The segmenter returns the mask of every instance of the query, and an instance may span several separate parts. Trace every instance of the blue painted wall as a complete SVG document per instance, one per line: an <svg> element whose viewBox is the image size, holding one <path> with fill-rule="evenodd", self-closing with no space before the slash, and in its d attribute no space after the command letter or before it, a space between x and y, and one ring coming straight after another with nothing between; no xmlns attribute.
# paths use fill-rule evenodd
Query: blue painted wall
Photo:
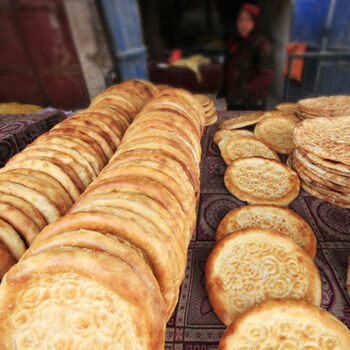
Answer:
<svg viewBox="0 0 350 350"><path fill-rule="evenodd" d="M321 45L324 28L330 3L330 0L294 0L294 4L291 33L291 41L305 42L309 46L317 47Z"/></svg>
<svg viewBox="0 0 350 350"><path fill-rule="evenodd" d="M325 30L328 12L330 8L331 0L294 0L294 5L290 41L297 41L306 43L309 51L319 51L321 47L323 36L328 33L327 50L337 50L346 51L350 50L350 0L336 0L333 18L329 31L326 34ZM319 59L306 59L305 64L302 83L291 81L288 97L288 101L296 101L302 98L314 96L344 94L350 94L350 63L349 59L336 59L320 61ZM315 89L315 82L319 66L319 84L317 89Z"/></svg>

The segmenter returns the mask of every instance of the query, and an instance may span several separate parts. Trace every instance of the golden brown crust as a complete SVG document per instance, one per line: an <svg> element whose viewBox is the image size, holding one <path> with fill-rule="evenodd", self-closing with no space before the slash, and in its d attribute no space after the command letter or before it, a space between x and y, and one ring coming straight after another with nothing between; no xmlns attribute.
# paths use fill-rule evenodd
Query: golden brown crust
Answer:
<svg viewBox="0 0 350 350"><path fill-rule="evenodd" d="M323 118L319 118L306 120L296 126L294 130L294 142L297 147L314 154L321 158L350 165L350 150L348 145L350 144L350 135L349 131L350 127L350 116L341 116L343 117Z"/></svg>
<svg viewBox="0 0 350 350"><path fill-rule="evenodd" d="M255 137L254 133L248 130L244 129L219 129L213 136L213 142L218 145L220 142L221 141L227 137L231 137L242 136L248 137L255 138Z"/></svg>
<svg viewBox="0 0 350 350"><path fill-rule="evenodd" d="M86 143L95 151L98 156L98 158L100 169L107 163L107 158L102 148L97 140L92 137L94 136L89 135L83 127L77 126L65 126L67 127L54 128L49 131L48 135L51 136L71 136L78 138Z"/></svg>
<svg viewBox="0 0 350 350"><path fill-rule="evenodd" d="M319 306L321 302L321 283L318 269L310 257L291 239L285 235L274 230L247 228L230 234L217 243L207 260L206 269L206 285L210 301L214 310L223 323L228 325L254 304L270 298L292 298L305 300L314 305Z"/></svg>
<svg viewBox="0 0 350 350"><path fill-rule="evenodd" d="M299 121L298 117L291 115L282 115L280 116L272 116L259 121L257 125L255 126L254 133L256 137L266 143L270 147L280 154L288 154L292 153L295 147L293 140L293 130L295 126Z"/></svg>
<svg viewBox="0 0 350 350"><path fill-rule="evenodd" d="M16 263L16 260L12 255L5 245L0 241L0 279L2 279L4 275L10 268L12 266Z"/></svg>
<svg viewBox="0 0 350 350"><path fill-rule="evenodd" d="M173 145L168 142L160 143L155 140L151 140L150 142L140 143L135 141L134 144L129 144L124 147L120 147L115 154L115 158L127 152L135 150L138 151L148 150L149 151L154 151L165 154L164 155L173 159L179 163L186 173L196 193L199 193L199 166L193 162L195 161L189 159L185 154L178 149L176 145Z"/></svg>
<svg viewBox="0 0 350 350"><path fill-rule="evenodd" d="M26 247L23 241L20 236L14 228L5 221L1 219L0 220L0 240L6 247L12 256L17 260L22 256L26 249Z"/></svg>
<svg viewBox="0 0 350 350"><path fill-rule="evenodd" d="M275 109L283 113L294 115L295 115L298 109L298 107L297 103L282 103L275 106Z"/></svg>
<svg viewBox="0 0 350 350"><path fill-rule="evenodd" d="M157 169L150 167L146 167L147 163L142 165L143 164L136 164L126 163L121 166L116 167L107 173L105 173L101 176L101 180L109 180L119 176L133 176L136 174L141 177L157 182L159 186L163 186L168 189L171 194L175 197L181 207L185 217L186 217L190 227L194 226L196 219L196 204L193 196L187 196L186 192L184 192L181 186L172 178ZM187 240L189 241L191 236L189 228L187 231Z"/></svg>
<svg viewBox="0 0 350 350"><path fill-rule="evenodd" d="M247 126L256 124L258 122L263 119L264 112L255 112L247 114L241 116L230 119L224 121L219 124L219 129L234 129L241 128Z"/></svg>
<svg viewBox="0 0 350 350"><path fill-rule="evenodd" d="M135 222L122 217L108 213L90 210L92 211L72 213L61 218L54 223L46 227L37 238L37 242L65 232L83 229L97 231L101 233L115 235L128 241L143 251L147 257L151 265L153 271L159 283L168 311L173 303L176 296L174 293L175 284L174 286L174 270L178 264L174 250L171 250L169 242L170 236L167 241L165 237L154 235Z"/></svg>
<svg viewBox="0 0 350 350"><path fill-rule="evenodd" d="M179 122L178 118L168 114L168 120L157 119L157 114L153 113L152 119L143 120L136 120L128 129L124 136L124 141L147 131L148 133L158 131L165 132L169 132L182 138L183 142L188 143L190 147L194 153L197 161L200 159L201 153L201 149L198 140L193 133L190 128L186 128L186 124Z"/></svg>
<svg viewBox="0 0 350 350"><path fill-rule="evenodd" d="M323 187L323 186L335 191L346 194L350 194L350 188L347 186L346 181L347 179L337 175L330 173L321 171L323 170L319 168L319 173L315 173L315 169L318 169L312 165L312 168L309 168L307 163L305 166L295 151L292 157L292 161L293 167L298 173L302 180L307 182L311 180L316 183ZM350 184L350 177L349 179L349 186ZM340 181L343 185L339 184Z"/></svg>
<svg viewBox="0 0 350 350"><path fill-rule="evenodd" d="M292 349L305 349L309 347L313 349L322 350L330 347L334 349L348 349L350 346L350 333L346 326L328 312L305 302L289 299L278 299L265 301L251 308L229 326L221 340L218 350L223 350L240 349L246 347L255 350L261 350L267 347L272 350L281 349L286 346L293 345Z"/></svg>
<svg viewBox="0 0 350 350"><path fill-rule="evenodd" d="M3 192L0 191L0 201L3 203L9 204L16 208L22 212L33 220L40 230L44 228L47 224L47 222L38 209L33 205L29 202L15 195L7 194Z"/></svg>
<svg viewBox="0 0 350 350"><path fill-rule="evenodd" d="M77 152L87 160L94 172L95 178L99 173L103 166L99 157L99 156L91 146L86 142L77 137L70 135L63 135L65 134L57 135L50 135L44 134L33 142L32 145L36 145L40 138L40 142L53 144L64 145Z"/></svg>
<svg viewBox="0 0 350 350"><path fill-rule="evenodd" d="M216 230L216 240L217 242L230 233L247 228L258 228L275 230L288 236L294 240L297 244L303 248L312 259L315 257L316 251L316 238L311 228L303 218L290 209L273 205L263 204L259 205L250 205L237 208L230 211L222 220Z"/></svg>
<svg viewBox="0 0 350 350"><path fill-rule="evenodd" d="M79 197L80 193L79 189L76 184L72 179L67 173L70 169L66 167L56 159L48 157L31 157L17 162L9 163L1 170L1 173L10 170L19 169L17 168L34 169L44 172L56 179L66 190L69 193L73 200L75 200ZM64 170L68 170L67 172Z"/></svg>
<svg viewBox="0 0 350 350"><path fill-rule="evenodd" d="M58 335L70 339L74 346L78 346L83 341L88 341L87 345L91 348L101 343L101 339L93 336L98 333L113 332L105 334L108 340L107 344L115 344L116 339L121 342L127 341L129 334L118 330L125 325L133 335L135 344L142 342L137 349L161 349L164 337L164 326L162 305L159 294L152 293L149 287L127 263L118 258L104 253L84 250L77 248L61 248L41 252L23 260L14 267L6 276L5 280L1 286L0 339L0 346L9 349L22 348L37 349L40 343L40 349L49 348L60 348L54 345L53 340L58 339ZM98 308L99 300L105 305L100 311L99 324L88 316L93 313L94 308ZM32 294L36 287L43 291L42 297L36 297ZM18 317L20 312L28 315L25 319ZM31 330L30 339L26 338L26 330ZM79 296L73 304L69 299L75 296ZM35 327L36 321L43 332L39 332ZM62 322L65 313L71 315ZM89 332L81 334L85 326ZM59 297L60 304L58 309L56 301ZM75 321L83 322L81 326L77 325ZM72 287L67 290L69 280ZM123 314L125 310L129 311L129 315ZM115 310L114 314L106 310ZM66 327L70 329L70 333L66 332ZM120 315L116 310L120 307ZM45 322L48 317L51 321ZM57 310L53 315L52 310ZM118 278L114 278L117 272ZM113 324L108 323L109 319Z"/></svg>
<svg viewBox="0 0 350 350"><path fill-rule="evenodd" d="M225 185L228 190L239 199L247 202L251 204L272 204L285 206L292 202L297 196L299 192L300 182L297 174L285 165L275 160L256 157L244 158L233 161L226 170L224 178Z"/></svg>
<svg viewBox="0 0 350 350"><path fill-rule="evenodd" d="M227 137L222 140L218 145L221 152L221 155L227 165L231 164L235 160L240 158L255 157L261 157L269 159L279 160L277 153L269 146L263 142L257 139L249 137L241 136L236 136L232 137Z"/></svg>

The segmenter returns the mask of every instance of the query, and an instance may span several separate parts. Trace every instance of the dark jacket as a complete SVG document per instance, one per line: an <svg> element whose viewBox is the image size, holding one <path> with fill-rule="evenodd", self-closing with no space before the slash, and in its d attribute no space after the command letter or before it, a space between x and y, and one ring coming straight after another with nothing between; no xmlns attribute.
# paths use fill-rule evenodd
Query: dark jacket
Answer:
<svg viewBox="0 0 350 350"><path fill-rule="evenodd" d="M271 46L268 40L261 34L254 34L246 38L240 38L229 43L223 70L223 79L216 98L225 97L228 105L228 109L232 108L253 109L265 105L268 94L268 88L273 80L275 75L271 61Z"/></svg>

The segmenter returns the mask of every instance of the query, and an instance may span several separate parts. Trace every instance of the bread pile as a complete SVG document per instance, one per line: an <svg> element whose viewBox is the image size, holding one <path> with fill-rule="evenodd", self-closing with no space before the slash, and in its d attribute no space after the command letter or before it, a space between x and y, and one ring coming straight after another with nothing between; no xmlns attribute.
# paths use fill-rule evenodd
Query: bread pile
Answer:
<svg viewBox="0 0 350 350"><path fill-rule="evenodd" d="M188 247L196 221L196 204L199 194L199 162L201 154L200 141L204 126L204 114L201 106L191 94L179 89L163 90L148 103L129 128L116 152L99 176L92 182L66 215L44 229L20 261L6 275L0 287L0 348L13 349L115 349L152 350L163 349L165 325L177 303L179 288L184 278Z"/></svg>
<svg viewBox="0 0 350 350"><path fill-rule="evenodd" d="M329 313L320 309L322 291L319 272L313 260L316 252L316 238L309 225L298 215L289 209L272 205L249 205L231 210L219 224L216 234L216 245L209 256L206 266L206 285L210 302L214 310L222 322L228 327L220 342L219 349L223 350L240 349L259 349L266 348L274 350L285 348L296 349L316 348L325 349L331 345L335 348L344 349L350 347L350 332L342 323ZM308 337L304 336L307 329Z"/></svg>
<svg viewBox="0 0 350 350"><path fill-rule="evenodd" d="M295 116L283 114L279 110L269 112L256 112L230 119L220 123L219 129L213 136L214 143L218 144L223 159L228 166L225 172L224 182L227 189L240 200L253 204L272 204L285 206L292 202L298 195L300 186L299 179L296 173L280 162L277 152L284 154L292 152L294 148L293 139L293 130L298 121ZM256 124L254 132L240 127Z"/></svg>
<svg viewBox="0 0 350 350"><path fill-rule="evenodd" d="M297 125L294 131L294 141L296 149L288 161L290 166L299 174L301 181L301 186L308 192L316 197L344 208L350 208L350 116L335 117L308 119Z"/></svg>
<svg viewBox="0 0 350 350"><path fill-rule="evenodd" d="M321 284L318 269L312 260L316 252L316 238L310 226L299 216L289 209L273 205L249 205L231 210L224 218L219 225L216 232L216 244L208 259L206 267L206 285L210 301L219 318L228 326L246 310L255 304L267 299L290 298L305 300L319 307L321 300Z"/></svg>
<svg viewBox="0 0 350 350"><path fill-rule="evenodd" d="M217 120L217 115L213 100L207 96L205 95L197 94L195 96L198 102L202 105L205 115L205 124L206 126L214 124Z"/></svg>
<svg viewBox="0 0 350 350"><path fill-rule="evenodd" d="M315 98L311 98L303 99L298 101L297 116L302 120L307 119L311 119L321 117L332 117L337 116L350 115L350 96L341 95L339 96L323 96Z"/></svg>
<svg viewBox="0 0 350 350"><path fill-rule="evenodd" d="M0 252L3 257L0 261L0 272L1 276L7 271L8 267L21 257L25 250L44 227L53 222L66 213L79 196L96 177L114 153L125 131L136 115L150 98L155 94L155 89L150 83L134 80L114 86L98 96L93 100L90 107L61 122L48 132L38 138L21 152L12 157L0 172Z"/></svg>

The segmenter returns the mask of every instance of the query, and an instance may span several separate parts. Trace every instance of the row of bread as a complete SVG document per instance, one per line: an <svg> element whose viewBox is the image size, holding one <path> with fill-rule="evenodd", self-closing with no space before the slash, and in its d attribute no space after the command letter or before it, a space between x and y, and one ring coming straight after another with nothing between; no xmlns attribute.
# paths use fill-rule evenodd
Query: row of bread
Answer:
<svg viewBox="0 0 350 350"><path fill-rule="evenodd" d="M199 164L201 157L200 139L205 125L203 108L191 94L179 89L162 90L144 107L127 130L118 149L108 164L75 203L66 215L44 228L21 259L5 276L0 287L0 349L99 349L152 350L163 349L166 323L177 304L179 289L184 277L187 258L187 250L196 222L196 205L199 195Z"/></svg>
<svg viewBox="0 0 350 350"><path fill-rule="evenodd" d="M152 97L156 91L155 87L147 82L135 80L114 86L96 97L88 108L63 121L38 138L21 152L12 157L0 171L0 257L0 272L1 276L17 261L43 228L65 214L86 188L97 176L116 150L125 131L136 115Z"/></svg>
<svg viewBox="0 0 350 350"><path fill-rule="evenodd" d="M293 135L295 127L302 128L305 122L300 124L296 117L277 112L272 112L251 114L226 121L220 124L221 129L214 136L214 142L218 144L223 158L228 165L224 179L227 189L239 199L250 204L233 210L227 214L217 228L216 237L217 242L208 259L206 266L206 285L210 301L214 310L218 316L228 327L220 343L219 350L240 349L307 349L347 349L350 345L350 334L348 329L333 316L320 308L322 291L319 270L313 261L316 251L316 238L309 225L299 216L291 210L283 207L292 202L298 196L300 183L298 174L280 162L276 152L287 154L293 152L294 146ZM256 124L254 132L240 127Z"/></svg>

